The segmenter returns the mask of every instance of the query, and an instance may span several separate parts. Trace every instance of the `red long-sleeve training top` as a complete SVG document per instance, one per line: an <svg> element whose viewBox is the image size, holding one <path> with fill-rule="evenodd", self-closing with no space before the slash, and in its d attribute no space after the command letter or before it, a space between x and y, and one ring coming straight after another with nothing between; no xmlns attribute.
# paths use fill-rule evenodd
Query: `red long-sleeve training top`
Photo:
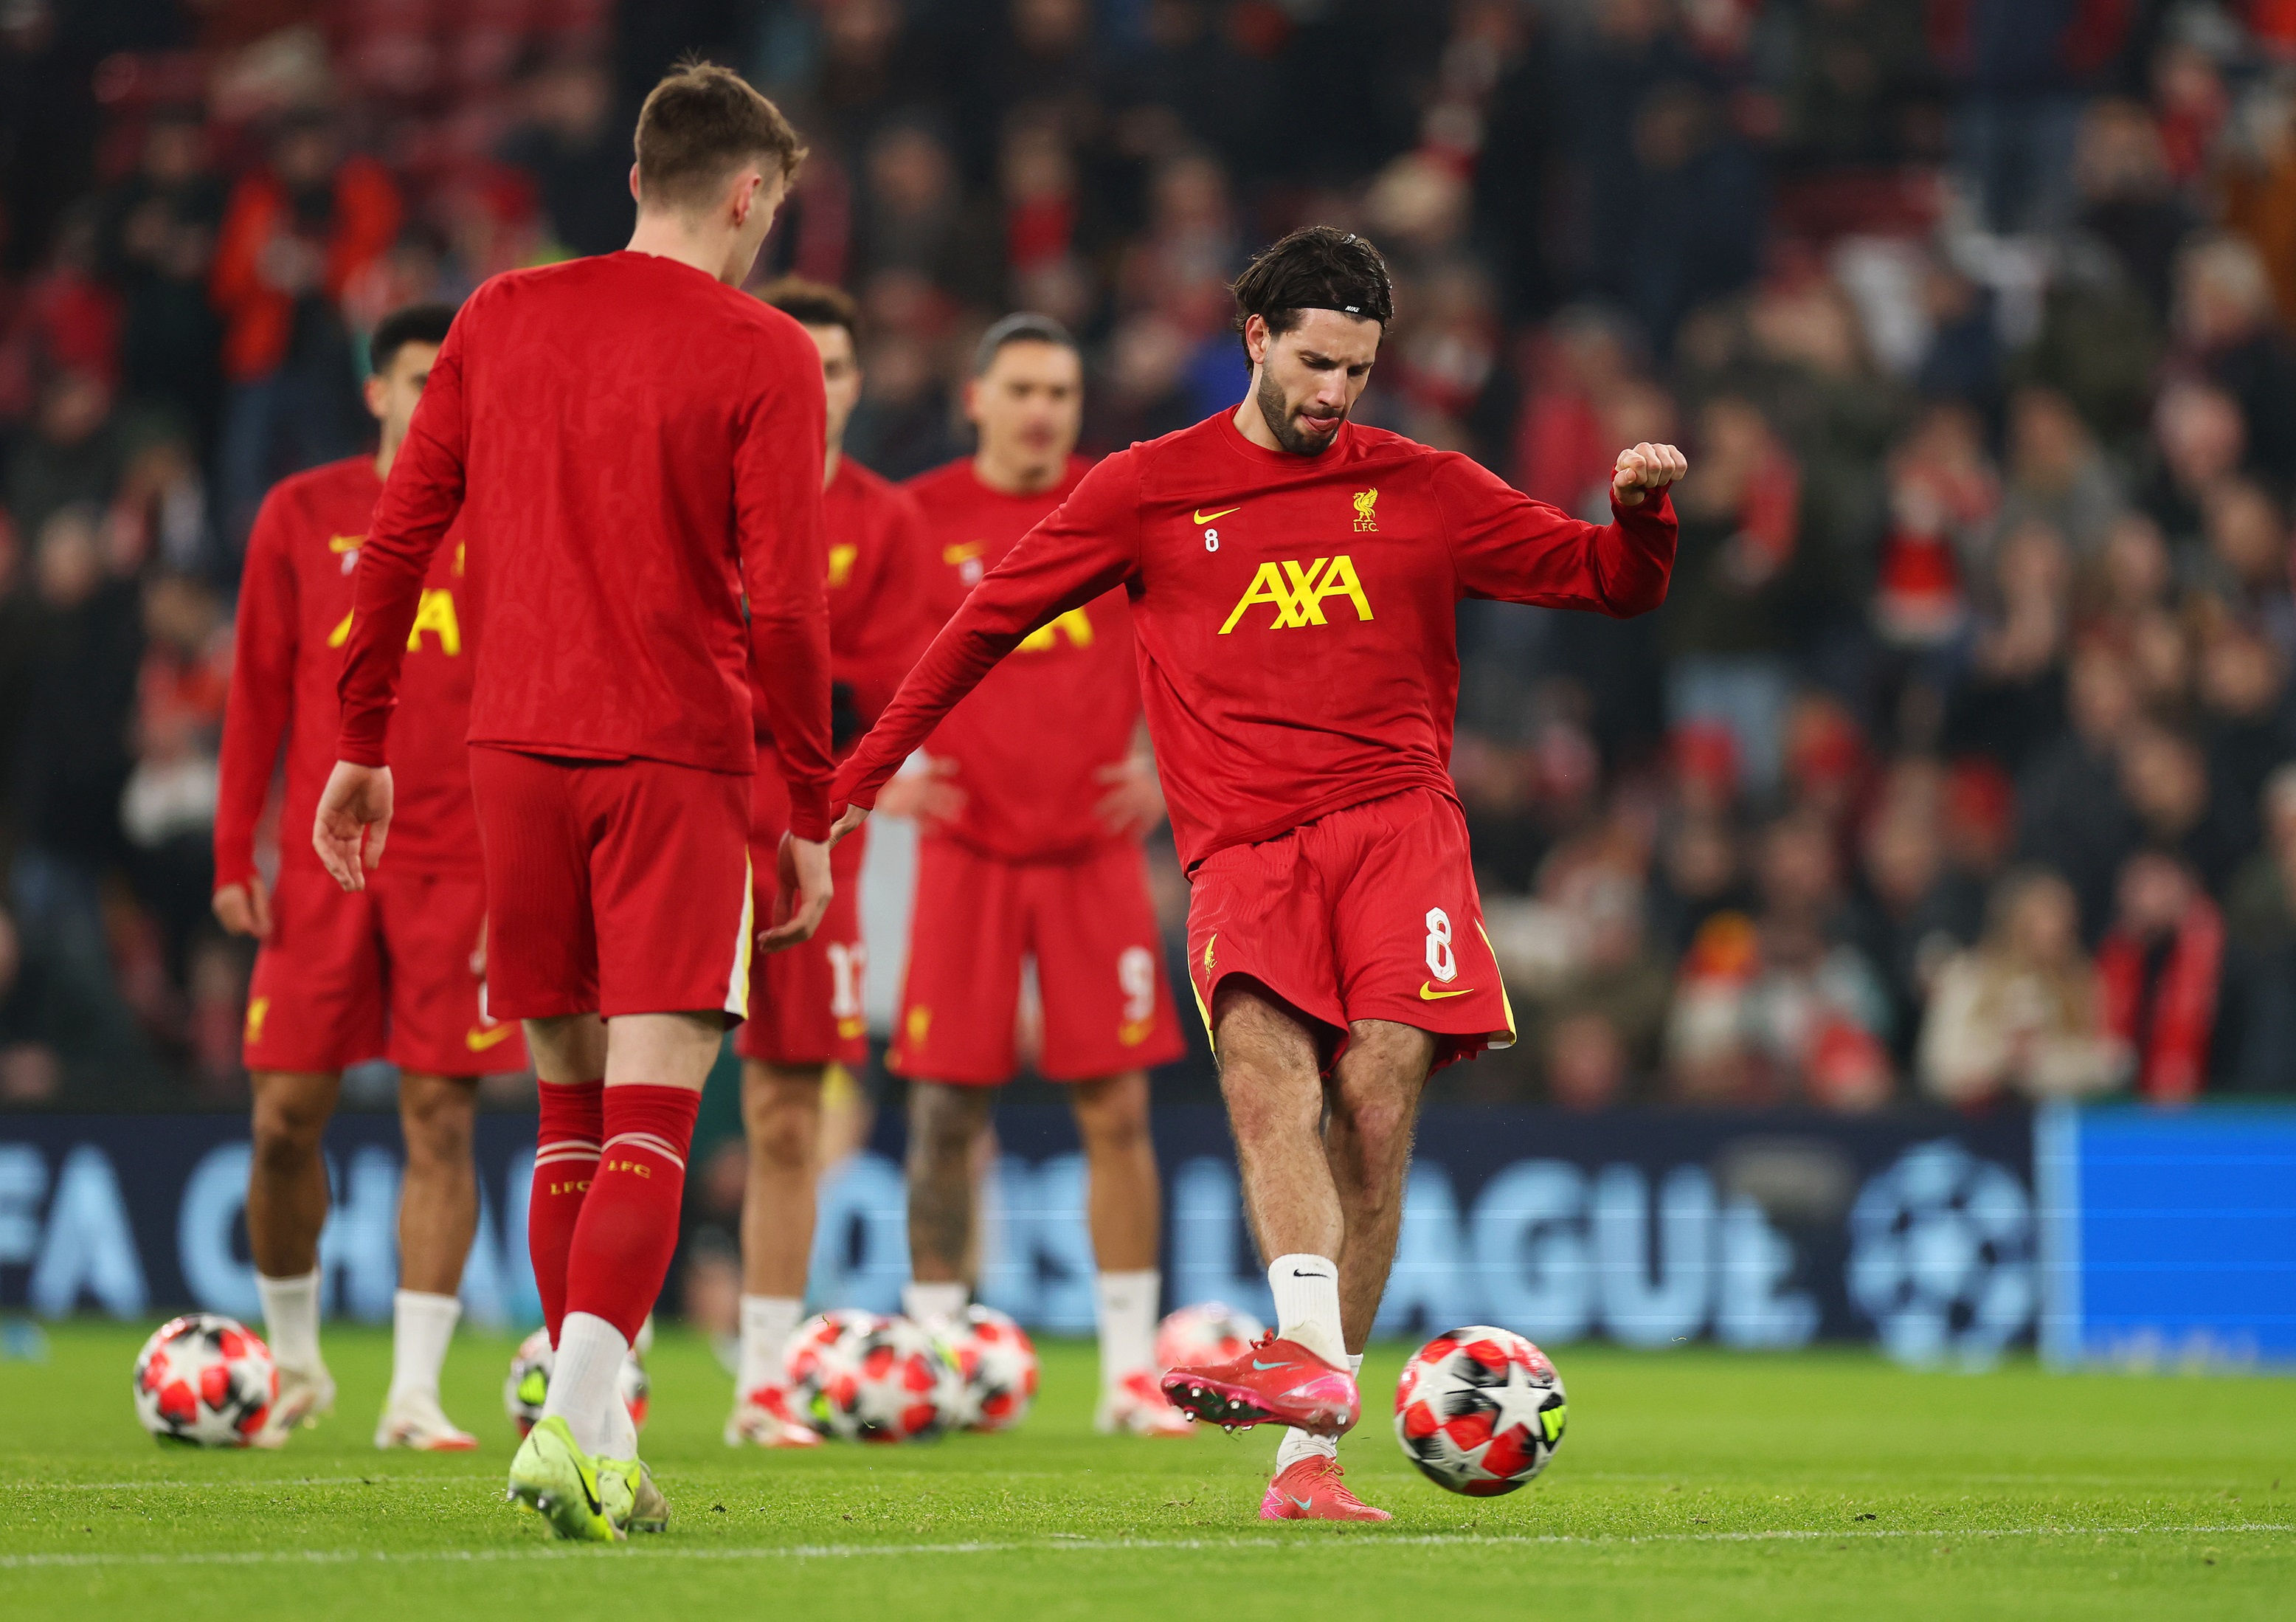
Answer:
<svg viewBox="0 0 2296 1622"><path fill-rule="evenodd" d="M1226 414L1108 458L987 575L912 671L873 731L839 770L834 800L865 806L949 709L1035 628L1120 584L1130 597L1144 702L1181 860L1188 869L1227 845L1267 840L1329 812L1417 786L1453 794L1447 769L1458 688L1456 605L1470 596L1630 616L1663 601L1677 543L1674 514L1663 494L1594 526L1521 494L1463 455L1434 450L1393 433L1349 424L1324 454L1303 457L1252 445Z"/></svg>
<svg viewBox="0 0 2296 1622"><path fill-rule="evenodd" d="M830 669L821 488L824 409L817 349L793 319L696 269L664 258L627 251L495 276L466 301L441 349L375 515L357 574L357 613L341 679L341 760L379 765L422 575L446 527L461 513L471 581L488 630L475 667L469 742L545 754L604 760L642 758L746 775L754 766L751 666L801 838L824 837L830 774Z"/></svg>
<svg viewBox="0 0 2296 1622"><path fill-rule="evenodd" d="M340 721L336 687L353 620L354 581L369 522L383 486L370 456L324 465L280 482L265 498L249 540L234 632L234 662L222 739L214 843L217 885L245 883L255 872L254 839L285 738L283 871L321 871L308 830L336 754ZM476 872L481 860L465 744L478 630L465 587L463 548L450 542L435 556L408 638L403 682L408 704L394 743L396 810L389 845L393 867L418 873Z"/></svg>

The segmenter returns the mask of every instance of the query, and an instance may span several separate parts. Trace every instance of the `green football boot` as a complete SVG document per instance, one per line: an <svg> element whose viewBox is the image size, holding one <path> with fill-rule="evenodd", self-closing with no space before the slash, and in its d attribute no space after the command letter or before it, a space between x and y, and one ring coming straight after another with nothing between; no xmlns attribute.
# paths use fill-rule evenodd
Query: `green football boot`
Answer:
<svg viewBox="0 0 2296 1622"><path fill-rule="evenodd" d="M659 1533L665 1530L670 1511L666 1498L653 1481L650 1470L642 1461L601 1460L598 1467L602 1494L608 1519L625 1533Z"/></svg>
<svg viewBox="0 0 2296 1622"><path fill-rule="evenodd" d="M509 1474L509 1494L542 1515L558 1536L571 1541L620 1542L624 1535L607 1511L605 1498L609 1486L601 1466L579 1447L562 1417L550 1416L535 1424L512 1461ZM628 1503L629 1484L618 1477L612 1486L622 1502Z"/></svg>

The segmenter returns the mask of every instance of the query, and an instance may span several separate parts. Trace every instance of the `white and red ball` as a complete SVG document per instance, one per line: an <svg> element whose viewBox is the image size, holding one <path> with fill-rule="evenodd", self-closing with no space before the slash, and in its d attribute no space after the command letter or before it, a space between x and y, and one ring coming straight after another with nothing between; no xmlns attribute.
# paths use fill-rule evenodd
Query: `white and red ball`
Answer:
<svg viewBox="0 0 2296 1622"><path fill-rule="evenodd" d="M850 1367L850 1349L883 1321L879 1314L860 1309L849 1308L826 1311L803 1321L784 1345L783 1359L786 1391L791 1412L801 1415L812 1411L823 1385L838 1369Z"/></svg>
<svg viewBox="0 0 2296 1622"><path fill-rule="evenodd" d="M1230 1362L1241 1355L1267 1333L1265 1327L1250 1314L1217 1301L1178 1308L1161 1321L1156 1337L1153 1354L1160 1374L1178 1367L1203 1368Z"/></svg>
<svg viewBox="0 0 2296 1622"><path fill-rule="evenodd" d="M522 1437L542 1418L554 1356L546 1329L537 1329L524 1339L515 1352L504 1387L504 1410ZM618 1390L636 1428L644 1427L650 1404L650 1379L635 1347L618 1373Z"/></svg>
<svg viewBox="0 0 2296 1622"><path fill-rule="evenodd" d="M1475 1325L1447 1331L1427 1343L1407 1362L1398 1383L1395 1405L1396 1435L1406 1455L1432 1481L1449 1491L1478 1497L1510 1494L1537 1477L1551 1459L1563 1435L1567 1407L1563 1384L1548 1357L1529 1339L1504 1329Z"/></svg>
<svg viewBox="0 0 2296 1622"><path fill-rule="evenodd" d="M964 1406L963 1381L928 1331L907 1318L882 1318L863 1333L842 1335L824 1358L825 1365L810 1410L821 1427L840 1439L884 1443L927 1439L938 1436L955 1423Z"/></svg>
<svg viewBox="0 0 2296 1622"><path fill-rule="evenodd" d="M1039 1383L1039 1364L1032 1342L1015 1321L999 1311L976 1304L941 1330L938 1338L942 1353L955 1369L961 1386L960 1409L951 1423L956 1428L983 1432L1014 1428L1027 1416Z"/></svg>
<svg viewBox="0 0 2296 1622"><path fill-rule="evenodd" d="M134 1400L139 1422L158 1439L215 1447L243 1447L251 1445L261 1432L277 1393L277 1371L266 1343L234 1320L217 1314L198 1313L177 1318L156 1330L139 1352L134 1372Z"/></svg>

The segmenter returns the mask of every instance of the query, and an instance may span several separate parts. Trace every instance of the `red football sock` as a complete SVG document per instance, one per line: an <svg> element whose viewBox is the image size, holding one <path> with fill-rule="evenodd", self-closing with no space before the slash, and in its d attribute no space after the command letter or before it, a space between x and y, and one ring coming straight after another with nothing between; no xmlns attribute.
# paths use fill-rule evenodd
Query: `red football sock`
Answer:
<svg viewBox="0 0 2296 1622"><path fill-rule="evenodd" d="M676 1242L685 1163L701 1098L695 1089L623 1083L605 1091L605 1138L595 1179L584 1202L567 1265L566 1312L593 1313L633 1340L660 1292Z"/></svg>
<svg viewBox="0 0 2296 1622"><path fill-rule="evenodd" d="M578 1083L539 1083L540 1113L536 1162L529 1196L528 1233L529 1256L551 1341L554 1347L565 1308L567 1269L578 1219L593 1181L603 1136L603 1081Z"/></svg>

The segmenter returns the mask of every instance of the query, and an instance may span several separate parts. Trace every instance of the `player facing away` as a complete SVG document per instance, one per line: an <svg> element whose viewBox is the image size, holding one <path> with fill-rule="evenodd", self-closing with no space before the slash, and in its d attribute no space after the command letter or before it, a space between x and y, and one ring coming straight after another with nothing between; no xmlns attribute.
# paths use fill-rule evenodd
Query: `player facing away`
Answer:
<svg viewBox="0 0 2296 1622"><path fill-rule="evenodd" d="M394 1299L393 1378L375 1437L376 1446L459 1451L477 1445L442 1412L439 1379L461 1308L457 1295L479 1210L472 1148L478 1076L527 1066L518 1026L490 1017L484 980L485 892L465 747L477 630L460 547L442 547L432 561L407 638L398 852L391 873L362 894L344 894L299 836L283 842L275 888L255 866L255 832L285 742L283 827L299 831L314 812L335 756L341 651L352 625L355 573L373 513L455 312L434 303L387 316L372 334L365 402L381 427L378 451L295 474L268 493L250 538L234 630L234 663L221 751L213 908L226 929L259 942L242 1042L254 1101L246 1221L266 1331L280 1369L280 1390L263 1437L273 1445L333 1405L334 1386L320 1354L318 1242L330 1199L321 1143L347 1065L382 1056L397 1064L406 1161L398 1217L401 1286Z"/></svg>
<svg viewBox="0 0 2296 1622"><path fill-rule="evenodd" d="M1068 1086L1085 1158L1103 1381L1095 1420L1103 1431L1185 1435L1187 1420L1156 1390L1152 1352L1159 1304L1160 1189L1149 1122L1149 1068L1185 1052L1166 978L1141 840L1164 816L1152 761L1136 745L1141 707L1126 597L1113 589L1072 605L1019 643L1013 657L951 710L926 746L931 765L897 789L922 817L908 967L890 1067L911 1080L907 1175L913 1280L905 1302L911 1315L929 1323L963 1312L976 1193L972 1156L1000 1087L1020 1068L1014 1035L1026 962L1034 962L1042 1015L1038 1072ZM939 618L946 618L1020 538L1070 497L1089 465L1073 453L1081 424L1083 367L1072 338L1049 317L1021 313L995 325L980 342L965 406L979 434L975 455L911 481L936 543Z"/></svg>
<svg viewBox="0 0 2296 1622"><path fill-rule="evenodd" d="M723 1432L728 1445L818 1446L821 1437L792 1415L785 1393L782 1354L801 1315L814 1228L824 1088L832 1065L855 1072L867 1064L868 1042L860 995L866 960L858 900L864 842L848 838L832 854L834 895L814 937L784 951L757 955L751 966L750 1017L736 1033L749 1159L742 1223L742 1281L735 1403ZM842 454L843 432L862 389L855 302L836 288L791 278L767 286L759 296L799 322L817 350L826 399L826 462L823 489L832 682L832 747L849 748L881 710L939 622L925 605L927 539L914 498ZM773 855L789 822L789 804L761 700L757 720L758 768L752 781L750 840L759 910L769 911L775 900Z"/></svg>
<svg viewBox="0 0 2296 1622"><path fill-rule="evenodd" d="M824 409L818 351L795 321L740 292L803 150L780 111L732 71L700 65L671 73L646 98L636 132L637 225L626 251L496 276L471 294L441 350L364 549L342 682L340 755L316 816L313 841L337 882L356 892L386 855L395 785L383 750L425 570L458 512L488 632L474 674L469 754L488 883L489 982L496 1014L522 1019L542 1085L529 1249L556 1355L544 1413L511 1463L509 1488L564 1537L608 1542L667 1520L615 1387L618 1370L664 1281L700 1092L727 1024L746 1012L751 943L771 951L808 937L829 902L830 681L821 501ZM749 852L753 670L791 802L774 927L754 933Z"/></svg>
<svg viewBox="0 0 2296 1622"><path fill-rule="evenodd" d="M1218 1058L1248 1213L1268 1268L1279 1328L1233 1364L1172 1370L1162 1384L1173 1400L1204 1420L1289 1426L1260 1514L1267 1519L1386 1519L1346 1490L1334 1442L1359 1416L1355 1372L1391 1264L1418 1099L1430 1069L1513 1041L1513 1021L1482 923L1462 813L1447 770L1457 693L1456 605L1469 596L1628 615L1663 600L1677 542L1667 489L1686 468L1672 446L1641 444L1617 458L1611 524L1583 523L1515 491L1468 458L1349 422L1392 309L1385 263L1363 238L1314 226L1289 235L1257 259L1234 287L1252 391L1235 411L1107 458L982 580L839 772L840 828L857 825L887 778L949 708L1041 625L1119 587L1130 595L1145 706L1181 859L1192 879L1189 967Z"/></svg>

